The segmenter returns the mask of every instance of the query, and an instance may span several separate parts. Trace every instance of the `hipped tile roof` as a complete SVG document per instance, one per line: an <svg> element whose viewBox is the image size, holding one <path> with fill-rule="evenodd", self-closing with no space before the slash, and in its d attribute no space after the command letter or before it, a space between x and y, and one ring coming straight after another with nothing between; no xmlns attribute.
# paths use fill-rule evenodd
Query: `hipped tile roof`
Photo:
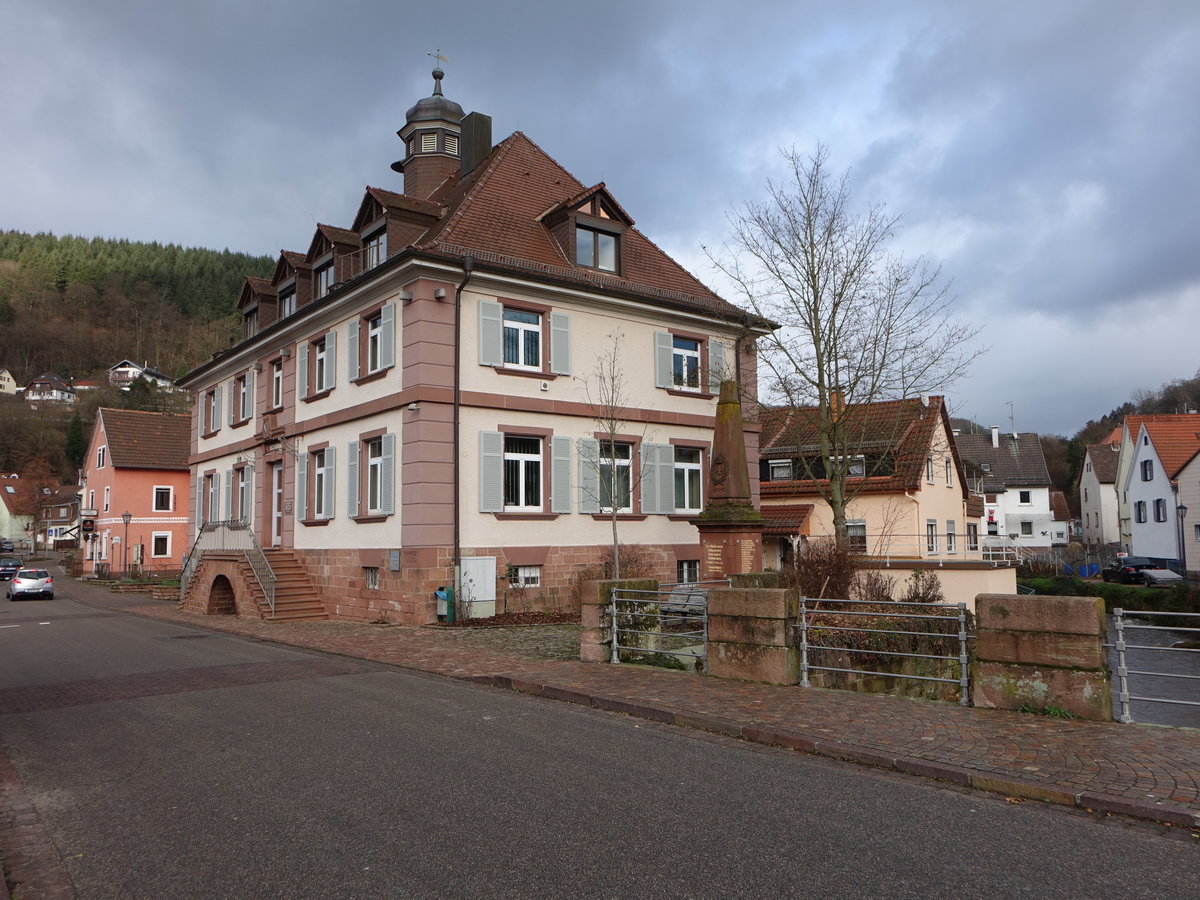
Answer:
<svg viewBox="0 0 1200 900"><path fill-rule="evenodd" d="M915 491L920 488L934 433L940 420L950 441L954 442L943 398L939 396L930 396L928 406L918 398L862 404L849 404L843 409L845 433L854 436L852 452L868 454L889 451L895 456L893 474L869 476L863 490L869 492ZM760 455L764 458L789 458L814 455L819 443L818 412L816 407L765 409L761 411ZM788 482L765 482L760 487L764 495L810 493L806 485L815 490L812 479L800 479ZM966 483L955 453L959 484Z"/></svg>
<svg viewBox="0 0 1200 900"><path fill-rule="evenodd" d="M109 457L113 466L119 468L187 470L190 444L190 416L184 415L103 408L99 412L107 443Z"/></svg>

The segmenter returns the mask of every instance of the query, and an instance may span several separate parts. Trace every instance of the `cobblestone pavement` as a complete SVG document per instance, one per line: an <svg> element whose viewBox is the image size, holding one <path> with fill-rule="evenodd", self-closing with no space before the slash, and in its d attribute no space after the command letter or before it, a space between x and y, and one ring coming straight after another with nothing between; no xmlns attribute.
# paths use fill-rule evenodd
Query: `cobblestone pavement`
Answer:
<svg viewBox="0 0 1200 900"><path fill-rule="evenodd" d="M1136 816L1189 827L1200 825L1200 729L1071 721L888 696L733 681L643 666L578 662L575 626L457 629L318 622L285 624L180 613L174 605L125 595L118 600L106 591L65 580L64 592L87 603L224 632L273 641L544 696L926 776L1005 794Z"/></svg>

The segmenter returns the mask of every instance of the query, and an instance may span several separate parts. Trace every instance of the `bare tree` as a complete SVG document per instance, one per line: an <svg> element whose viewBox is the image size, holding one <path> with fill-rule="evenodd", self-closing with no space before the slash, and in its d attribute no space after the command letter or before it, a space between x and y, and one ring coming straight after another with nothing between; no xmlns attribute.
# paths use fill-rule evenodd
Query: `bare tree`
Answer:
<svg viewBox="0 0 1200 900"><path fill-rule="evenodd" d="M852 208L847 174L835 177L828 170L828 150L820 144L812 155L784 151L790 172L784 183L768 182L768 200L748 203L729 215L732 234L722 255L708 254L754 312L781 326L759 342L763 384L772 401L793 409L811 407L802 418L808 445L796 447L798 457L831 509L836 537L841 544L847 541L846 508L862 486L873 465L888 465L885 453L872 460L863 445L869 430L878 426L868 411L878 402L943 389L958 378L983 350L972 345L978 329L954 319L948 287L942 283L940 269L921 258L911 261L889 252L888 245L897 233L899 218L876 203L859 212Z"/></svg>
<svg viewBox="0 0 1200 900"><path fill-rule="evenodd" d="M629 397L621 356L624 334L618 330L608 334L606 348L597 355L593 372L582 380L582 389L597 429L598 447L585 441L581 447L594 448L580 453L582 491L590 495L601 513L608 515L610 521L613 559L611 577L621 579L621 548L618 525L621 510L631 507L634 494L639 488L644 474L635 457L635 443L642 443L648 434L644 425L636 442L630 440Z"/></svg>

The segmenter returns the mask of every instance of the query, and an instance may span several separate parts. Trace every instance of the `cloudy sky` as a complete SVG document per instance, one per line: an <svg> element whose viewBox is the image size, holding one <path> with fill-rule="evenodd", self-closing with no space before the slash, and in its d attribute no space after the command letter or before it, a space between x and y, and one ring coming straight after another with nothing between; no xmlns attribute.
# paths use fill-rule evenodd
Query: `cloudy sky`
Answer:
<svg viewBox="0 0 1200 900"><path fill-rule="evenodd" d="M953 411L1008 430L1010 406L1017 430L1069 433L1143 389L1197 373L1200 357L1200 5L1193 0L1155 2L863 0L730 3L705 0L609 0L605 3L252 0L39 0L11 0L0 7L0 229L121 237L269 254L307 248L315 222L349 225L366 184L400 189L388 165L403 154L396 134L407 108L432 90L430 50L442 49L447 97L492 116L496 140L520 128L587 185L604 180L642 230L709 284L720 287L700 248L724 241L729 208L762 197L767 178L782 176L779 148L829 145L831 167L849 171L856 199L882 202L904 218L898 249L938 260L951 278L959 315L978 323L989 352L949 394Z"/></svg>

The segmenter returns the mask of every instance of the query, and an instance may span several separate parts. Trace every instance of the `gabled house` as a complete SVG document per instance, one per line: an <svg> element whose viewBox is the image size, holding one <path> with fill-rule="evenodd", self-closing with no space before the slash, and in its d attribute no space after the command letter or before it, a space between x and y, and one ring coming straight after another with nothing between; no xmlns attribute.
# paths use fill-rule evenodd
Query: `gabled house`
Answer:
<svg viewBox="0 0 1200 900"><path fill-rule="evenodd" d="M1134 555L1147 557L1167 563L1177 563L1184 555L1182 532L1186 524L1186 504L1180 493L1180 474L1200 449L1200 416L1193 414L1126 417L1118 466L1120 496L1119 501L1122 549Z"/></svg>
<svg viewBox="0 0 1200 900"><path fill-rule="evenodd" d="M854 495L846 511L851 547L863 555L863 565L889 569L902 579L915 569L936 569L948 600L972 603L977 593L1015 589L1015 574L1005 560L986 559L980 532L982 502L970 492L942 396L843 406L842 419L852 458L847 490ZM770 567L787 566L806 538L834 535L831 508L823 498L829 486L820 452L816 408L765 409L761 412L760 467L761 510L769 524L764 536L764 564Z"/></svg>
<svg viewBox="0 0 1200 900"><path fill-rule="evenodd" d="M77 490L73 487L59 487L57 488L44 488L38 498L38 545L50 550L77 547L80 502Z"/></svg>
<svg viewBox="0 0 1200 900"><path fill-rule="evenodd" d="M32 403L45 402L70 404L76 402L77 397L74 389L70 384L55 373L49 372L32 379L26 386L24 392L25 401Z"/></svg>
<svg viewBox="0 0 1200 900"><path fill-rule="evenodd" d="M107 375L109 386L124 390L140 378L159 388L165 389L173 387L173 380L165 374L145 364L138 364L127 359L107 369Z"/></svg>
<svg viewBox="0 0 1200 900"><path fill-rule="evenodd" d="M433 95L411 107L399 132L405 155L392 168L403 176L403 190L367 187L350 228L319 225L305 254L283 251L270 282L248 281L239 298L244 339L179 380L195 397L191 442L192 508L200 539L185 575L184 607L196 611L424 623L437 618L437 589L454 584L475 615L503 610L507 601L543 607L570 607L572 586L590 568L597 573L611 547L614 508L622 543L646 546L651 567L665 581L694 579L700 567L699 533L693 523L706 494L718 381L735 375L751 396L756 386L752 336L770 327L714 294L648 239L602 183L587 187L520 131L492 146L491 120L444 97L438 70ZM609 360L626 387L615 435L602 428L597 375ZM747 425L744 435L753 475L757 475L757 426ZM270 573L248 569L260 551ZM303 582L312 608L291 586Z"/></svg>
<svg viewBox="0 0 1200 900"><path fill-rule="evenodd" d="M17 474L2 474L0 478L0 514L0 538L11 540L15 542L29 540L36 506L31 495L31 487L27 482L23 482Z"/></svg>
<svg viewBox="0 0 1200 900"><path fill-rule="evenodd" d="M1119 459L1120 443L1118 439L1114 441L1087 445L1078 480L1078 489L1080 508L1081 537L1084 543L1090 546L1109 545L1119 543L1117 472Z"/></svg>
<svg viewBox="0 0 1200 900"><path fill-rule="evenodd" d="M1052 484L1038 434L1003 434L994 425L988 434L960 434L956 440L959 451L971 470L985 501L985 545L996 550L1031 551L1047 550L1056 543L1066 543L1066 529L1064 521L1057 517L1051 503Z"/></svg>
<svg viewBox="0 0 1200 900"><path fill-rule="evenodd" d="M184 415L100 408L93 426L79 488L85 519L91 522L84 532L84 572L91 574L119 573L136 570L161 573L178 572L188 548L189 444L190 416ZM122 516L129 513L128 523Z"/></svg>
<svg viewBox="0 0 1200 900"><path fill-rule="evenodd" d="M0 394L16 395L21 390L11 372L6 368L0 368Z"/></svg>

